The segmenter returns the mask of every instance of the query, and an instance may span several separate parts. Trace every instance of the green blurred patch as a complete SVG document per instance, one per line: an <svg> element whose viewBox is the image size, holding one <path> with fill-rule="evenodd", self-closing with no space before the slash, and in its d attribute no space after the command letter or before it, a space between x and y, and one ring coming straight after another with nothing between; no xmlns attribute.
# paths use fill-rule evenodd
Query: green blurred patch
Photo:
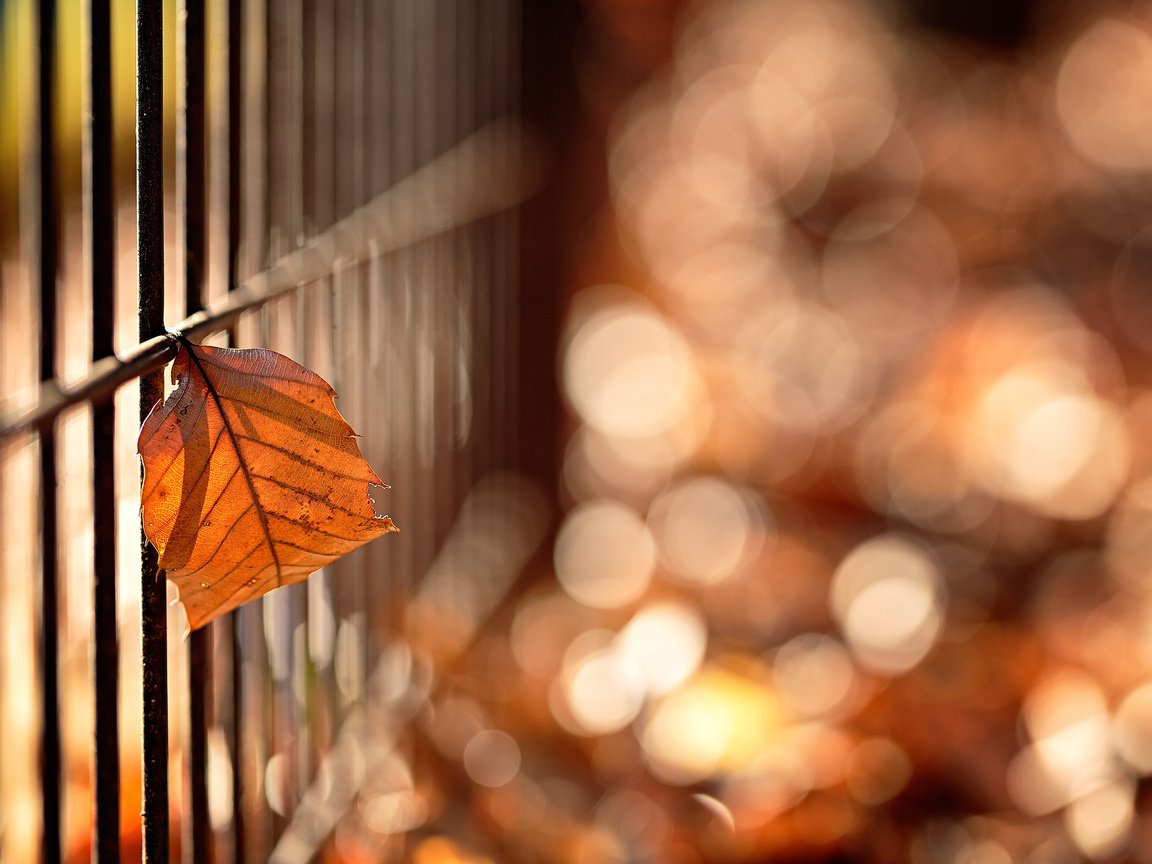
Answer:
<svg viewBox="0 0 1152 864"><path fill-rule="evenodd" d="M15 239L19 220L19 180L22 155L28 151L35 82L35 0L0 0L0 249L8 248ZM57 29L58 62L56 124L60 158L58 171L65 209L79 201L82 158L84 75L87 57L84 37L86 5L80 0L58 0ZM117 175L130 183L134 156L135 0L112 0L112 87ZM171 129L175 91L175 0L163 0L165 21L165 73L166 123Z"/></svg>

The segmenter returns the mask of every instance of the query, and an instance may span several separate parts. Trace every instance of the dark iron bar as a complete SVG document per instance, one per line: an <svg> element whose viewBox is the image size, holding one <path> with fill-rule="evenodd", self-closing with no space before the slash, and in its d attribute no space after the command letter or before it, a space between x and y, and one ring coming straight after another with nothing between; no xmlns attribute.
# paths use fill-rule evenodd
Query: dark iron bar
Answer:
<svg viewBox="0 0 1152 864"><path fill-rule="evenodd" d="M230 669L230 688L231 710L230 715L232 750L232 769L231 788L232 802L231 847L233 864L243 864L246 860L246 821L244 792L245 788L244 775L247 754L243 719L247 704L244 694L243 668L244 658L242 623L239 610L235 610L228 615L228 634L230 641L231 664Z"/></svg>
<svg viewBox="0 0 1152 864"><path fill-rule="evenodd" d="M42 806L41 860L47 864L61 861L62 755L59 703L59 582L56 429L52 418L40 427L40 494L41 586L38 635L41 685L42 734L40 755ZM57 290L60 222L59 193L56 175L58 157L55 130L56 50L56 2L45 0L37 5L36 134L35 162L32 168L35 186L38 230L36 255L40 310L39 378L43 381L53 380L57 371Z"/></svg>
<svg viewBox="0 0 1152 864"><path fill-rule="evenodd" d="M37 269L40 292L40 314L39 373L42 381L52 380L56 375L57 296L57 281L59 273L59 243L60 227L59 192L57 179L58 153L54 122L56 81L56 0L47 0L38 4L37 35L37 88L36 95L37 115L36 186L38 197L38 230Z"/></svg>
<svg viewBox="0 0 1152 864"><path fill-rule="evenodd" d="M207 767L208 686L210 678L212 661L211 641L212 627L207 626L191 632L188 641L189 691L189 743L186 758L188 781L190 792L189 807L183 818L184 826L183 859L188 862L206 862L212 860L212 838L210 817L208 812Z"/></svg>
<svg viewBox="0 0 1152 864"><path fill-rule="evenodd" d="M136 132L138 291L138 326L141 342L164 334L163 42L162 5L154 0L136 0L137 85L136 90ZM144 862L169 861L167 653L167 612L165 579L159 570L157 552L142 534L141 588L142 646L143 736L142 744L143 798L142 826ZM162 371L157 367L140 378L140 421L163 395Z"/></svg>
<svg viewBox="0 0 1152 864"><path fill-rule="evenodd" d="M393 170L401 174L411 171L417 163L415 147L416 91L415 62L408 46L416 43L416 11L412 2L394 5L392 47L395 106L392 117L394 132L392 136ZM394 500L396 510L409 513L415 499L411 491L416 488L414 458L400 459L401 454L413 455L416 431L411 420L416 402L412 377L397 375L393 382L398 402L393 407L393 416L405 418L391 436L395 444L392 464L398 466L395 487L400 491ZM414 255L412 248L404 248L393 258L393 267L400 289L394 293L396 314L392 323L393 337L399 342L398 351L401 356L413 356L417 342L412 322L412 295L410 275ZM413 583L415 544L410 541L396 545L396 567L400 577L399 592L407 592ZM405 465L403 473L398 470Z"/></svg>
<svg viewBox="0 0 1152 864"><path fill-rule="evenodd" d="M243 41L241 0L227 0L227 70L226 74L227 152L227 275L229 291L239 284L239 256L241 221L241 115L243 104L242 54L241 49Z"/></svg>
<svg viewBox="0 0 1152 864"><path fill-rule="evenodd" d="M184 294L186 315L195 314L203 309L207 248L206 236L205 33L206 20L204 0L182 0L179 10L178 55L181 70L178 119L178 192L182 207L184 242ZM190 633L188 641L188 740L185 758L188 807L182 819L183 837L183 860L192 864L212 860L212 836L208 800L208 745L207 741L212 629L205 627Z"/></svg>
<svg viewBox="0 0 1152 864"><path fill-rule="evenodd" d="M42 861L58 863L61 859L61 831L62 761L59 704L58 635L59 617L57 533L56 523L57 503L56 437L54 428L47 426L40 432L40 473L41 557L42 579L38 636L41 667L41 706L43 722L41 748L42 816Z"/></svg>
<svg viewBox="0 0 1152 864"><path fill-rule="evenodd" d="M304 241L310 230L305 214L305 168L304 157L306 132L304 127L305 59L305 5L302 0L282 4L285 15L284 34L283 137L287 152L287 222L289 226L288 247L296 247ZM291 690L293 696L291 717L296 728L293 788L294 801L298 801L314 773L317 761L313 752L324 743L318 737L316 704L317 676L310 649L314 624L309 608L310 582L325 577L321 574L312 574L302 583L293 587L293 619L301 622L300 631L294 631ZM281 305L291 325L295 356L307 364L310 350L305 314L306 286L301 286L294 296Z"/></svg>
<svg viewBox="0 0 1152 864"><path fill-rule="evenodd" d="M283 25L286 4L269 0L261 6L264 41L262 85L261 188L258 231L253 233L260 267L266 267L291 246L285 244L283 203L290 183L286 161L286 131L277 123L283 116L282 93L285 85L283 71L276 62L285 55ZM277 596L264 596L258 601L264 622L265 662L263 669L265 696L262 723L257 728L265 746L265 756L260 765L279 764L281 769L270 779L265 772L266 801L279 801L278 806L270 806L265 814L263 840L273 845L284 826L284 809L291 794L292 763L284 743L290 734L284 728L287 724L288 699L285 694L286 683L276 674L277 657L281 666L290 636L285 633L284 609L289 604L286 595L296 589L291 588ZM279 318L279 310L267 304L259 312L259 344L271 345L274 313Z"/></svg>
<svg viewBox="0 0 1152 864"><path fill-rule="evenodd" d="M205 0L180 0L180 58L182 66L182 83L179 116L179 180L183 211L184 249L184 280L185 314L190 315L203 309L203 294L207 247L206 239L205 128Z"/></svg>
<svg viewBox="0 0 1152 864"><path fill-rule="evenodd" d="M93 676L96 707L93 758L94 821L93 860L102 864L120 861L120 779L118 729L118 645L116 549L117 527L115 485L115 405L112 401L92 405L93 528ZM115 222L111 71L110 0L89 0L87 41L89 68L86 76L88 112L84 151L85 217L92 305L92 361L113 355L115 314Z"/></svg>
<svg viewBox="0 0 1152 864"><path fill-rule="evenodd" d="M286 736L284 683L279 677L285 673L286 623L283 614L288 599L283 596L265 596L260 599L257 616L264 624L255 631L261 637L262 661L256 668L263 695L259 721L252 727L263 748L257 764L264 773L266 805L261 822L256 857L266 859L284 825L291 788L292 766L283 747ZM288 185L284 162L285 142L278 137L283 134L276 121L281 112L279 102L282 83L275 59L285 51L279 41L279 25L283 15L283 4L267 0L257 4L260 18L253 16L253 27L263 33L263 51L258 56L262 69L256 93L260 103L258 118L259 171L254 173L260 184L250 238L257 266L265 267L288 247L281 245L283 222L278 206L283 200L283 187ZM265 304L256 320L259 344L267 345L271 343L273 307ZM270 777L265 767L274 764L280 769Z"/></svg>
<svg viewBox="0 0 1152 864"><path fill-rule="evenodd" d="M241 219L241 121L243 92L242 65L243 23L241 0L227 0L227 55L226 88L227 138L226 275L229 293L239 284L239 262ZM246 864L246 825L244 791L244 776L247 753L244 731L245 693L243 677L244 652L241 613L237 610L227 615L231 657L230 676L232 771L231 789L232 805L231 845L233 864ZM233 327L228 344L235 345L235 331Z"/></svg>
<svg viewBox="0 0 1152 864"><path fill-rule="evenodd" d="M366 160L362 199L366 200L382 188L381 175L388 160L382 142L380 113L376 109L388 87L388 81L383 76L382 60L384 40L380 38L382 11L377 3L365 3L364 24L358 37L362 42L361 50L364 60L363 73L368 83L361 91L364 126L364 145L371 156ZM379 292L381 284L381 256L373 255L367 263L365 277L367 281L363 295L363 315L369 329L376 329L382 323ZM365 625L381 640L381 635L388 632L383 625L386 606L378 580L368 578L366 585ZM379 345L374 345L366 363L362 362L361 367L369 385L387 386L382 372ZM375 544L369 544L367 567L370 573L384 572L384 550ZM367 457L371 464L384 465L380 444L376 443ZM334 662L325 680L328 685L334 684Z"/></svg>
<svg viewBox="0 0 1152 864"><path fill-rule="evenodd" d="M340 211L363 205L371 196L367 169L367 118L365 108L365 94L369 87L367 79L367 55L364 38L368 23L364 0L355 0L348 16L343 43L349 45L354 69L353 79L345 97L345 109L352 117L351 155L351 196ZM355 407L359 427L364 429L370 412L368 407L369 365L362 360L375 354L379 335L368 317L367 296L371 286L368 282L370 256L366 261L358 262L350 271L353 289L348 299L346 313L350 315L350 334L353 350L345 355L346 371L350 388L355 387ZM360 613L361 673L360 693L362 702L366 700L369 688L368 676L376 654L376 635L371 626L369 591L371 551L364 547L354 559L352 592L355 609ZM347 713L341 710L341 722Z"/></svg>

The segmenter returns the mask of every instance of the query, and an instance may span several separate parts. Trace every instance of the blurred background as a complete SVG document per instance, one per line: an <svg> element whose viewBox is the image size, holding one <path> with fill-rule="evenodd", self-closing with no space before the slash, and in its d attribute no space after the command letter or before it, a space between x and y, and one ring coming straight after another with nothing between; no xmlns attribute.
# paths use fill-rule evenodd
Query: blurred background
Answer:
<svg viewBox="0 0 1152 864"><path fill-rule="evenodd" d="M1143 2L881 0L590 0L522 8L522 113L539 127L551 167L547 187L520 210L516 447L501 471L469 486L436 548L397 605L382 680L404 722L318 854L329 861L498 862L914 862L920 864L1152 862L1152 549L1152 8ZM27 674L11 606L30 589L14 575L30 566L20 544L5 548L3 735L33 734L12 693ZM5 757L3 840L16 862L19 806L29 767ZM14 315L16 264L5 265L4 324ZM5 64L19 43L7 3ZM76 817L71 848L82 856L85 819ZM6 371L6 398L23 399L17 375ZM399 461L375 467L399 490ZM393 513L405 533L422 530L398 505ZM9 334L4 358L10 370L20 352ZM6 514L21 500L7 479Z"/></svg>

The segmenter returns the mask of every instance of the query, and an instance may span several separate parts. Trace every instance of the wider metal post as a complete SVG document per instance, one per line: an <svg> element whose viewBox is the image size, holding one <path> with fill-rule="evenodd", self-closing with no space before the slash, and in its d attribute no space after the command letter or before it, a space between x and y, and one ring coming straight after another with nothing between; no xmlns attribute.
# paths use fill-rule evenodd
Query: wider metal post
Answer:
<svg viewBox="0 0 1152 864"><path fill-rule="evenodd" d="M162 38L162 4L157 0L136 0L137 89L136 96L136 140L139 336L141 342L164 333L163 47ZM169 861L167 653L167 611L165 579L159 570L156 551L142 534L141 586L142 590L143 788L143 861L158 864ZM163 394L162 370L158 369L140 378L141 422Z"/></svg>

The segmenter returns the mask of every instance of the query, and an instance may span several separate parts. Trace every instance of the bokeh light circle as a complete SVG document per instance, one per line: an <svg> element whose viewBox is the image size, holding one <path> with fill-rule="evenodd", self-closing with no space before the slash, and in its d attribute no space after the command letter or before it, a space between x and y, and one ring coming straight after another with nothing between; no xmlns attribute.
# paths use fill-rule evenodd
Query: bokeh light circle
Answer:
<svg viewBox="0 0 1152 864"><path fill-rule="evenodd" d="M564 390L576 410L585 421L606 434L627 437L653 436L671 429L690 412L699 389L699 382L690 351L683 338L670 323L653 309L636 299L604 304L577 324L564 356Z"/></svg>
<svg viewBox="0 0 1152 864"><path fill-rule="evenodd" d="M657 541L661 562L672 576L689 583L708 585L722 581L732 575L756 550L762 541L765 515L749 491L717 477L698 477L682 481L664 493L653 503L648 520Z"/></svg>
<svg viewBox="0 0 1152 864"><path fill-rule="evenodd" d="M596 608L618 608L639 599L649 585L656 559L655 544L645 523L635 511L620 502L602 499L583 503L570 511L558 535L554 550L554 561L558 580L567 594L582 604Z"/></svg>
<svg viewBox="0 0 1152 864"><path fill-rule="evenodd" d="M916 665L932 647L939 633L943 617L943 592L942 579L935 561L922 547L899 535L885 535L865 542L852 551L841 563L834 574L831 592L832 609L857 660L870 669L890 674L906 671Z"/></svg>

